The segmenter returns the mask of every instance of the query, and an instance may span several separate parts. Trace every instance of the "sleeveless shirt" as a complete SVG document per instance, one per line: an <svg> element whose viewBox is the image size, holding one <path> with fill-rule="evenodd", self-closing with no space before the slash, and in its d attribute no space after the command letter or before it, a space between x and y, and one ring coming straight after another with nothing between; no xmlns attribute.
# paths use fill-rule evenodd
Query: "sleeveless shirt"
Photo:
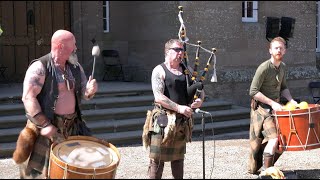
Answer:
<svg viewBox="0 0 320 180"><path fill-rule="evenodd" d="M176 75L174 74L170 71L168 69L163 62L161 65L163 68L165 72L165 78L164 83L165 81L165 86L164 95L174 102L181 105L185 105L189 104L187 102L188 97L187 88L186 76L183 72L181 75Z"/></svg>

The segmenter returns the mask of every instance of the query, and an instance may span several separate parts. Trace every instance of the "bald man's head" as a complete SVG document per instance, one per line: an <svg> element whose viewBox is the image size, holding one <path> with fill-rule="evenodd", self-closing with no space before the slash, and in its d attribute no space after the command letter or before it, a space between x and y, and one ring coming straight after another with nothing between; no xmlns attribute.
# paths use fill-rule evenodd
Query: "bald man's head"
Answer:
<svg viewBox="0 0 320 180"><path fill-rule="evenodd" d="M76 50L77 50L75 37L74 36L72 33L66 30L58 30L52 35L51 42L51 51L52 57L56 59L56 61L65 62L71 58L76 55Z"/></svg>
<svg viewBox="0 0 320 180"><path fill-rule="evenodd" d="M51 39L51 44L53 49L54 48L60 43L65 44L67 42L69 42L73 40L74 39L74 35L70 32L66 30L57 30L53 35Z"/></svg>

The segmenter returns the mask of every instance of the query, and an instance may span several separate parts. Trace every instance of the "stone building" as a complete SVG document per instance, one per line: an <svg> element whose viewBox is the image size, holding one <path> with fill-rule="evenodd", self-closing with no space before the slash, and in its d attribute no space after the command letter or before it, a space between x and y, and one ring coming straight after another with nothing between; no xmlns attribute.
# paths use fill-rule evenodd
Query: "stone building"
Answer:
<svg viewBox="0 0 320 180"><path fill-rule="evenodd" d="M266 27L268 18L281 19L287 17L294 20L287 29L292 35L288 40L288 48L284 61L288 67L288 84L293 96L298 99L313 102L308 87L308 82L318 80L319 75L317 53L320 49L317 39L319 33L318 26L318 1L0 1L0 24L4 32L0 37L1 48L0 53L0 66L8 67L4 74L12 81L21 82L28 64L31 60L49 52L50 46L50 37L55 30L62 28L71 30L76 36L79 58L84 67L87 74L91 73L93 61L91 50L94 45L99 45L101 50L113 49L118 51L123 68L125 81L135 81L150 82L152 69L158 64L164 61L164 43L171 38L178 38L180 23L178 16L179 11L178 6L183 6L183 17L187 32L188 42L194 44L201 40L201 46L207 49L216 48L216 66L217 82L210 82L213 71L209 69L204 84L208 98L224 99L238 105L249 106L249 91L251 80L258 65L270 57L268 49L269 42L266 36L267 32ZM95 77L102 82L104 73L103 59L100 55L96 61ZM187 46L189 65L193 66L196 49L192 46ZM210 53L200 52L200 69L204 68Z"/></svg>

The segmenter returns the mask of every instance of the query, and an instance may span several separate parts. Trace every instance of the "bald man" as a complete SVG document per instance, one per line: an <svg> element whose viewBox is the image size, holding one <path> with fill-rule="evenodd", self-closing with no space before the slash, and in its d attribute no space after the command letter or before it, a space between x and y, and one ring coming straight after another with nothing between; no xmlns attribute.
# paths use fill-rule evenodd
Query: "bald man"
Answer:
<svg viewBox="0 0 320 180"><path fill-rule="evenodd" d="M50 151L50 147L53 142L58 142L66 138L71 135L91 135L90 128L89 130L85 123L81 118L80 105L82 99L89 100L94 96L98 88L97 81L90 76L88 80L81 65L78 62L76 51L77 50L75 37L71 32L64 30L57 30L53 35L51 41L51 52L44 56L32 61L26 72L23 84L23 93L22 98L27 118L28 118L26 127L21 132L17 141L17 146L13 156L16 163L20 165L20 174L21 178L48 178L48 168ZM33 148L25 149L25 144Z"/></svg>

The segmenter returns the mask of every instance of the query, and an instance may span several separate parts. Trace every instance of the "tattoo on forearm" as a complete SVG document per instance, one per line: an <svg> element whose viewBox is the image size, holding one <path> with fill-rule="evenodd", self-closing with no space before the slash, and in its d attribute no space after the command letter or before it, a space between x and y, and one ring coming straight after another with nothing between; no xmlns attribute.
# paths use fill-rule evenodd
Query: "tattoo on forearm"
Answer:
<svg viewBox="0 0 320 180"><path fill-rule="evenodd" d="M171 109L174 110L176 107L177 106L176 103L175 103L169 99L167 99L163 101L167 104L168 104Z"/></svg>

